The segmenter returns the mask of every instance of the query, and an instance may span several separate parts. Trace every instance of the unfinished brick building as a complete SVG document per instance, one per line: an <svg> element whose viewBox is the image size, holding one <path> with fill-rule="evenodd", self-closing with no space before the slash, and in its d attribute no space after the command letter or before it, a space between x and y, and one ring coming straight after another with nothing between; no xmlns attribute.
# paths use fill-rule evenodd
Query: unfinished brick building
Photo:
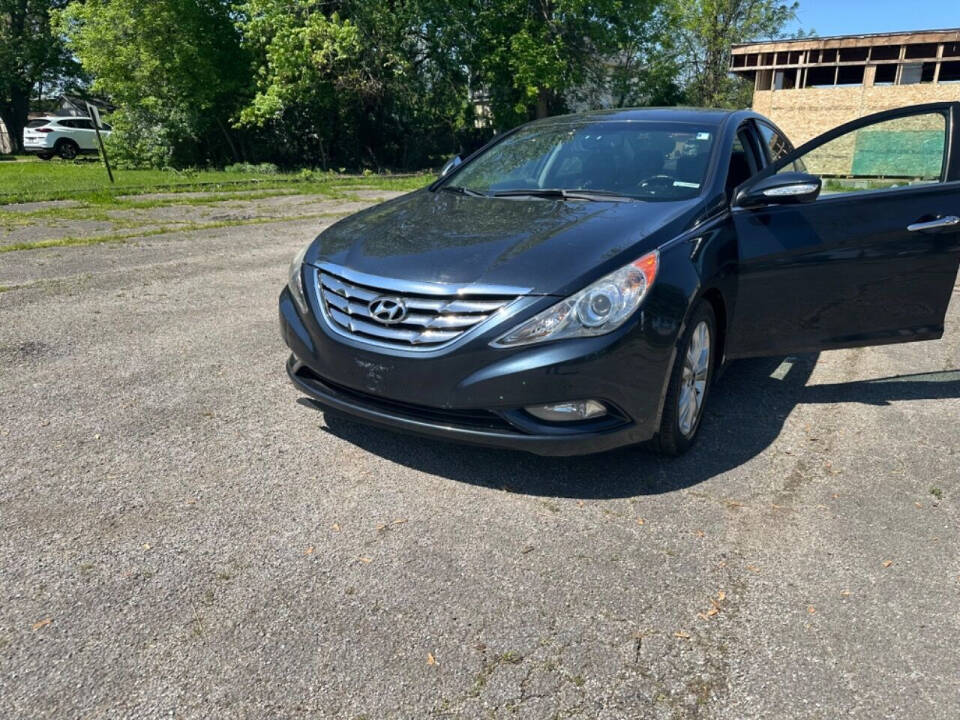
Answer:
<svg viewBox="0 0 960 720"><path fill-rule="evenodd" d="M730 71L754 82L753 109L771 118L798 145L840 124L882 110L935 101L960 101L960 29L782 40L733 46Z"/></svg>

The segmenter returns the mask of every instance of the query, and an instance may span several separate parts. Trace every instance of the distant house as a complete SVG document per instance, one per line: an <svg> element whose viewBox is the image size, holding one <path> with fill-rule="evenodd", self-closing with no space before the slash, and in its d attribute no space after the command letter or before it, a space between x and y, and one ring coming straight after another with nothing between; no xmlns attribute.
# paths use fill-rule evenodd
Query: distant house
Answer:
<svg viewBox="0 0 960 720"><path fill-rule="evenodd" d="M62 94L59 99L59 105L53 114L60 116L88 117L87 103L96 107L102 112L107 113L115 110L115 106L103 99L99 98L85 97L74 95Z"/></svg>

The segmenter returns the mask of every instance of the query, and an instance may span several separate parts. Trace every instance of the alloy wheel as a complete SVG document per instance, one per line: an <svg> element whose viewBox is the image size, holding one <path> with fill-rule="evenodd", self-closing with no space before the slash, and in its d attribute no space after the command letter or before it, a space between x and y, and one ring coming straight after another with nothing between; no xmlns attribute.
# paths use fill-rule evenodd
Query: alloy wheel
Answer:
<svg viewBox="0 0 960 720"><path fill-rule="evenodd" d="M689 341L683 364L677 414L679 429L684 436L690 437L696 429L703 405L709 373L711 357L711 340L710 329L706 321L701 321L694 329Z"/></svg>

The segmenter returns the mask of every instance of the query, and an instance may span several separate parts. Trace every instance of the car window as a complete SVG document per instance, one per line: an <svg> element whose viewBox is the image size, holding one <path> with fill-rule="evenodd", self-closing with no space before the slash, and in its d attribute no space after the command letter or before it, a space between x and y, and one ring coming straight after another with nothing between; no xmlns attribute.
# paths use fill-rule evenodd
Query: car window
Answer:
<svg viewBox="0 0 960 720"><path fill-rule="evenodd" d="M772 164L794 151L793 147L784 136L762 121L756 123L767 164ZM805 172L805 167L801 159L788 166L790 171L797 172Z"/></svg>
<svg viewBox="0 0 960 720"><path fill-rule="evenodd" d="M71 119L62 119L55 122L56 125L67 128L75 128L74 121Z"/></svg>
<svg viewBox="0 0 960 720"><path fill-rule="evenodd" d="M819 176L823 183L822 195L859 192L909 185L936 183L941 181L945 168L947 118L943 113L936 112L897 118L865 126L842 135L812 149L801 156L807 172ZM779 172L789 172L793 166L787 166Z"/></svg>
<svg viewBox="0 0 960 720"><path fill-rule="evenodd" d="M89 119L81 118L73 121L74 125L72 126L78 129L92 130L93 128L92 123Z"/></svg>
<svg viewBox="0 0 960 720"><path fill-rule="evenodd" d="M734 189L747 180L756 172L750 160L746 143L749 142L745 134L745 130L740 130L735 138L732 149L727 176L726 189L729 196Z"/></svg>
<svg viewBox="0 0 960 720"><path fill-rule="evenodd" d="M790 153L792 149L789 142L779 133L764 122L757 122L757 126L759 130L762 141L763 148L769 163L773 163Z"/></svg>
<svg viewBox="0 0 960 720"><path fill-rule="evenodd" d="M45 119L34 119L36 120L31 120L26 124L26 128L37 128L46 126L50 122Z"/></svg>
<svg viewBox="0 0 960 720"><path fill-rule="evenodd" d="M449 186L488 192L546 189L587 190L610 192L648 200L677 200L699 196L705 178L716 134L714 127L682 123L583 121L531 126L522 129L492 147L469 163L450 180Z"/></svg>

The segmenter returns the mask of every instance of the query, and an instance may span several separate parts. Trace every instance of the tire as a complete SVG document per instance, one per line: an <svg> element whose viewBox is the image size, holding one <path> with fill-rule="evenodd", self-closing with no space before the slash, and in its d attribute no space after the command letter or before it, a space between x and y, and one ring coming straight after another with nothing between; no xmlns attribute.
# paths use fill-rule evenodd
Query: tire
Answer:
<svg viewBox="0 0 960 720"><path fill-rule="evenodd" d="M657 448L663 455L678 456L687 451L694 443L700 426L713 378L716 365L715 351L718 346L715 314L710 303L702 300L696 304L678 348L664 404L660 428L656 441ZM707 352L705 362L695 349L705 341Z"/></svg>
<svg viewBox="0 0 960 720"><path fill-rule="evenodd" d="M38 152L37 157L42 160L47 161L51 160L54 156L54 154L52 153L39 153Z"/></svg>
<svg viewBox="0 0 960 720"><path fill-rule="evenodd" d="M73 160L79 155L80 149L76 142L69 140L62 140L57 145L57 153L59 157L65 160Z"/></svg>

